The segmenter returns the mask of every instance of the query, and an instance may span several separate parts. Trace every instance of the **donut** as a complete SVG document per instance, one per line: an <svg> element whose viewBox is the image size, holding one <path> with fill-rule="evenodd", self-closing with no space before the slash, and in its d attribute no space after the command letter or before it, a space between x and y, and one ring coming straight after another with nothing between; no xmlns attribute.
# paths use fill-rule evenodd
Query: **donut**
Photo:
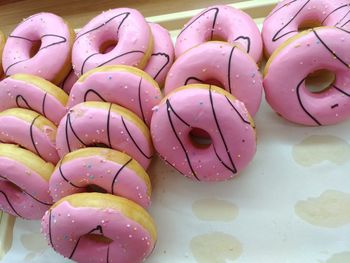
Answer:
<svg viewBox="0 0 350 263"><path fill-rule="evenodd" d="M276 50L267 63L264 74L264 87L267 101L273 109L283 117L288 120L295 123L312 126L317 126L335 124L347 119L350 115L350 58L348 50L350 43L350 32L341 28L321 27L305 31L289 39ZM310 74L322 69L332 71L335 75L335 81L326 89L317 93L312 93L306 86L305 81Z"/></svg>
<svg viewBox="0 0 350 263"><path fill-rule="evenodd" d="M154 40L154 47L153 52L144 70L147 73L161 86L164 84L164 81L168 71L173 63L174 59L174 46L172 40L168 31L164 28L158 24L154 23L149 23Z"/></svg>
<svg viewBox="0 0 350 263"><path fill-rule="evenodd" d="M80 30L73 45L72 56L73 67L77 76L82 75L91 69L105 65L112 65L121 64L133 66L143 69L152 53L153 47L153 39L150 28L142 15L136 9L123 8L119 8L104 12L94 18Z"/></svg>
<svg viewBox="0 0 350 263"><path fill-rule="evenodd" d="M192 84L178 89L166 96L155 110L151 123L151 133L155 149L164 160L182 174L187 177L195 180L204 181L222 181L232 178L238 173L243 170L252 159L256 151L256 139L253 121L250 116L243 103L235 99L232 95L220 88L211 85L197 84ZM209 135L211 139L211 145L199 145L190 138L191 130L200 129L206 131Z"/></svg>
<svg viewBox="0 0 350 263"><path fill-rule="evenodd" d="M68 94L70 94L70 92L73 86L77 81L79 78L75 73L73 69L70 72L59 86Z"/></svg>
<svg viewBox="0 0 350 263"><path fill-rule="evenodd" d="M66 113L66 106L68 99L68 95L58 87L51 83L37 76L25 74L15 74L5 79L0 82L0 111L12 108L24 108L36 111L57 125Z"/></svg>
<svg viewBox="0 0 350 263"><path fill-rule="evenodd" d="M5 36L1 30L0 32L0 79L2 78L3 74L2 59L3 48L6 40L5 37Z"/></svg>
<svg viewBox="0 0 350 263"><path fill-rule="evenodd" d="M150 204L151 184L149 177L143 168L131 157L123 153L114 150L101 148L85 148L69 153L63 157L56 167L51 177L49 185L50 192L55 202L68 195L87 191L89 185L95 185L103 189L109 193L124 197L137 203L146 209Z"/></svg>
<svg viewBox="0 0 350 263"><path fill-rule="evenodd" d="M144 261L153 251L157 237L156 227L150 215L140 206L135 203L124 198L108 194L96 193L79 193L65 197L51 207L45 214L41 222L42 230L50 246L58 253L77 262L109 262L140 263Z"/></svg>
<svg viewBox="0 0 350 263"><path fill-rule="evenodd" d="M50 121L41 115L33 111L19 108L13 108L0 112L0 142L17 144L26 149L36 154L46 161L55 164L59 161L59 157L55 147L56 126Z"/></svg>
<svg viewBox="0 0 350 263"><path fill-rule="evenodd" d="M337 26L350 31L350 4L348 0L289 0L285 0L278 3L276 7L271 12L264 21L262 31L262 35L266 57L268 57L284 42L291 37L295 36L302 28L318 26Z"/></svg>
<svg viewBox="0 0 350 263"><path fill-rule="evenodd" d="M175 45L175 56L177 58L186 51L204 42L215 40L222 40L239 46L244 50L257 62L261 59L262 53L262 41L259 30L256 24L249 15L242 11L229 6L221 5L215 5L207 8L191 19L184 27L177 37Z"/></svg>
<svg viewBox="0 0 350 263"><path fill-rule="evenodd" d="M49 180L54 167L51 163L46 162L38 156L29 151L12 144L6 144L0 143L0 209L9 214L26 219L41 219L44 214L52 204L52 199L48 192Z"/></svg>
<svg viewBox="0 0 350 263"><path fill-rule="evenodd" d="M74 39L74 32L62 18L52 13L38 13L26 19L17 26L9 36L5 44L2 61L4 70L6 76L12 75L18 73L23 73L36 75L56 84L60 83L68 73L70 69L71 49Z"/></svg>
<svg viewBox="0 0 350 263"><path fill-rule="evenodd" d="M89 101L106 101L120 105L130 110L134 113L148 125L150 124L152 113L152 108L160 102L162 98L162 94L156 82L146 73L136 68L128 66L119 65L117 66L105 66L91 70L78 79L72 88L68 102L67 107L70 108L82 102Z"/></svg>
<svg viewBox="0 0 350 263"><path fill-rule="evenodd" d="M140 163L143 168L147 169L152 157L153 150L150 133L146 125L134 114L128 110L115 104L103 102L93 102L89 101L77 105L72 108L61 121L57 130L56 143L58 152L61 158L69 152L88 146L99 146L101 145L126 153Z"/></svg>
<svg viewBox="0 0 350 263"><path fill-rule="evenodd" d="M262 77L255 62L242 50L238 46L223 42L213 41L204 43L186 52L178 58L172 66L167 76L164 88L165 94L168 94L175 89L188 84L201 83L215 84L221 86L235 97L245 103L246 107L251 115L254 116L258 110L261 102L263 88L262 83Z"/></svg>

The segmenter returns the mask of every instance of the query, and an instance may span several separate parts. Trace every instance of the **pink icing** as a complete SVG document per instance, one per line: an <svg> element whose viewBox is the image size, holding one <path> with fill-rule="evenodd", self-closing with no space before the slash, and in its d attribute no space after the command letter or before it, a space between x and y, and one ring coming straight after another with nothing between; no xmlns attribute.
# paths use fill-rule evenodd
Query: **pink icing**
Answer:
<svg viewBox="0 0 350 263"><path fill-rule="evenodd" d="M94 145L101 143L106 145L110 148L115 149L128 154L136 160L146 169L151 161L153 149L150 139L145 136L137 125L128 119L124 114L120 115L114 112L99 108L86 106L84 102L72 108L66 116L61 121L58 127L56 141L58 153L62 157L69 152L84 147ZM104 104L104 102L99 103Z"/></svg>
<svg viewBox="0 0 350 263"><path fill-rule="evenodd" d="M86 191L86 187L90 185L96 185L104 189L109 193L124 197L137 203L146 208L150 205L150 197L147 192L147 186L141 177L133 170L127 167L132 163L136 164L131 157L124 163L117 163L106 159L100 155L92 155L94 156L82 157L62 163L60 162L53 173L50 180L50 192L55 202L64 197L72 194Z"/></svg>
<svg viewBox="0 0 350 263"><path fill-rule="evenodd" d="M169 33L166 29L155 23L149 23L154 40L154 45L153 52L144 70L146 72L150 75L157 81L161 87L164 83L165 78L174 60L174 48L172 40Z"/></svg>
<svg viewBox="0 0 350 263"><path fill-rule="evenodd" d="M279 3L265 20L263 24L262 36L263 36L264 45L267 55L270 56L276 48L289 38L297 34L300 26L305 22L315 21L324 26L337 26L345 29L350 30L350 6L348 0L306 0L301 1L289 0L284 0Z"/></svg>
<svg viewBox="0 0 350 263"><path fill-rule="evenodd" d="M256 64L244 51L230 44L222 42L207 42L196 47L188 51L177 59L171 68L167 76L164 90L167 95L173 90L184 85L193 83L210 82L214 81L220 83L223 88L232 94L238 99L244 102L250 114L254 116L259 108L261 100L263 87L262 84L262 77Z"/></svg>
<svg viewBox="0 0 350 263"><path fill-rule="evenodd" d="M5 74L8 76L18 73L25 73L39 76L50 81L56 80L57 75L59 75L66 66L70 59L71 43L72 41L69 28L62 18L56 15L49 13L38 13L21 22L10 35L7 40L4 48L2 61ZM32 57L30 57L30 51L34 42L41 41L40 50Z"/></svg>
<svg viewBox="0 0 350 263"><path fill-rule="evenodd" d="M187 177L203 181L220 181L232 178L239 172L245 168L252 159L256 150L255 132L249 121L249 114L241 101L234 100L211 89L211 85L204 88L197 88L193 84L191 88L179 90L171 94L159 106L154 113L151 124L151 132L154 146L162 158L180 172ZM199 128L205 130L211 136L212 144L207 148L200 148L196 146L191 142L189 134L193 128Z"/></svg>
<svg viewBox="0 0 350 263"><path fill-rule="evenodd" d="M255 61L259 61L262 55L262 42L259 30L257 26L250 16L242 11L229 6L218 5L209 7L191 19L184 27L177 38L175 46L175 54L177 58L186 51L204 42L219 39L223 39L232 44L234 43L238 45L244 50L248 52Z"/></svg>
<svg viewBox="0 0 350 263"><path fill-rule="evenodd" d="M350 44L350 33L337 28L318 28L300 37L288 45L273 58L264 80L264 86L267 100L273 109L288 120L296 123L313 126L334 124L342 121L349 117L350 113L350 72L349 68L350 60L350 55L347 48ZM304 80L309 74L322 69L326 69L336 73L336 80L329 88L320 93L312 93L306 88Z"/></svg>
<svg viewBox="0 0 350 263"><path fill-rule="evenodd" d="M45 212L52 204L52 199L49 195L48 190L48 182L36 173L17 161L4 157L0 156L0 209L15 216L18 216L27 219L35 219L33 220L41 219Z"/></svg>
<svg viewBox="0 0 350 263"><path fill-rule="evenodd" d="M58 162L59 158L55 147L55 143L52 134L54 132L51 127L44 127L44 131L34 126L35 122L34 118L32 122L27 122L17 117L8 115L9 116L0 116L0 140L1 142L18 144L24 148L29 150L34 153L38 155L46 161L56 164Z"/></svg>
<svg viewBox="0 0 350 263"><path fill-rule="evenodd" d="M94 18L86 25L85 25L77 35L75 42L73 46L72 55L73 67L77 75L79 76L94 68L104 65L111 65L122 64L134 66L138 66L141 61L144 57L149 47L152 36L148 25L143 16L137 10L126 8L119 8L104 12ZM104 54L100 52L100 47L109 41L118 41L117 45L111 50Z"/></svg>
<svg viewBox="0 0 350 263"><path fill-rule="evenodd" d="M103 72L95 72L82 82L77 82L72 89L67 106L70 108L77 104L86 101L106 101L118 104L132 111L149 126L152 115L152 108L157 105L161 101L162 97L160 89L146 79L139 76L131 72L117 69Z"/></svg>
<svg viewBox="0 0 350 263"><path fill-rule="evenodd" d="M35 85L24 81L18 80L8 77L0 82L0 111L3 111L7 109L19 107L20 108L26 108L38 112L57 125L62 118L67 112L66 107L57 99L53 96L41 89Z"/></svg>
<svg viewBox="0 0 350 263"><path fill-rule="evenodd" d="M73 69L70 72L63 81L60 86L67 94L70 94L70 92L73 86L77 81L78 80L78 76L75 73Z"/></svg>
<svg viewBox="0 0 350 263"><path fill-rule="evenodd" d="M85 207L73 207L66 201L46 213L42 220L42 230L47 240L54 250L64 256L72 259L75 261L84 263L91 262L112 262L135 263L140 263L152 252L155 242L151 237L150 233L138 223L124 216L120 211L111 209L101 209ZM95 241L85 236L89 233L92 234L102 235L114 241L109 244Z"/></svg>

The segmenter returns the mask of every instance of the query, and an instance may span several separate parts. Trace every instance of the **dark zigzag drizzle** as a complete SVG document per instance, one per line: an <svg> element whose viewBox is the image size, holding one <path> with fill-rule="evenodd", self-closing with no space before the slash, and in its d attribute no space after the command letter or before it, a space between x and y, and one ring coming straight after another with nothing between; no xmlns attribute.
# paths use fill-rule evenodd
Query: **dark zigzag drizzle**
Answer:
<svg viewBox="0 0 350 263"><path fill-rule="evenodd" d="M198 78L194 77L188 77L185 82L184 84L185 86L189 84L187 83L192 80L193 80L197 81L201 83L205 83L206 82Z"/></svg>
<svg viewBox="0 0 350 263"><path fill-rule="evenodd" d="M166 62L160 69L156 74L157 75L153 76L153 79L156 79L158 76L165 68L169 63L170 62L170 58L168 54L160 52L156 53L154 53L150 56L162 56L166 57L167 62L166 60Z"/></svg>
<svg viewBox="0 0 350 263"><path fill-rule="evenodd" d="M54 248L53 242L51 230L51 225L52 217L51 219L52 215L52 211L53 210L49 209L49 219L48 226L49 224L48 228L49 227L48 231L49 233L48 232L49 236L49 240L50 244L54 251L55 250L56 252L55 246Z"/></svg>
<svg viewBox="0 0 350 263"><path fill-rule="evenodd" d="M71 152L71 149L69 141L68 131L68 127L70 127L71 130L75 137L86 147L88 145L84 143L78 136L74 130L72 126L71 120L70 117L70 113L68 113L66 118L65 133L66 137L66 141L68 148L69 152Z"/></svg>
<svg viewBox="0 0 350 263"><path fill-rule="evenodd" d="M336 9L329 13L321 23L322 24L334 13L339 10L348 6L349 6L349 4L345 4L345 5L340 6L336 8ZM347 16L345 15L342 19L337 22L336 25Z"/></svg>
<svg viewBox="0 0 350 263"><path fill-rule="evenodd" d="M77 185L73 183L65 177L62 170L62 165L64 160L64 156L60 162L59 167L60 176L68 183L72 186L76 188L83 189L86 187L82 187Z"/></svg>
<svg viewBox="0 0 350 263"><path fill-rule="evenodd" d="M94 94L98 97L104 102L106 102L106 100L96 91L92 89L90 89L86 91L84 95L84 102L88 101L87 100L87 97L89 93L93 93Z"/></svg>
<svg viewBox="0 0 350 263"><path fill-rule="evenodd" d="M142 105L141 95L141 91L142 77L141 77L139 82L138 89L138 97L139 105L142 117L143 122L146 122L145 119L144 113Z"/></svg>
<svg viewBox="0 0 350 263"><path fill-rule="evenodd" d="M240 113L234 106L230 100L225 96L226 99L230 105L235 111L237 114L241 119L244 123L251 125L251 123L243 118L243 117Z"/></svg>
<svg viewBox="0 0 350 263"><path fill-rule="evenodd" d="M249 37L245 36L241 36L237 37L234 41L236 41L240 39L242 39L246 41L247 41L247 48L246 52L249 53L251 48L251 41Z"/></svg>
<svg viewBox="0 0 350 263"><path fill-rule="evenodd" d="M288 6L293 3L299 1L297 0L293 0L289 2L280 7L272 12L266 17L265 21L278 12L282 9Z"/></svg>
<svg viewBox="0 0 350 263"><path fill-rule="evenodd" d="M109 263L109 255L110 245L108 245L107 251L106 262Z"/></svg>
<svg viewBox="0 0 350 263"><path fill-rule="evenodd" d="M17 216L22 217L15 209L11 203L5 192L4 193L1 189L0 192L2 195L3 193L3 195L11 208Z"/></svg>
<svg viewBox="0 0 350 263"><path fill-rule="evenodd" d="M45 106L46 99L47 95L47 92L46 92L43 98L42 107L42 112L44 117L46 117Z"/></svg>
<svg viewBox="0 0 350 263"><path fill-rule="evenodd" d="M36 116L32 121L30 127L30 135L31 141L37 154L42 158L43 158L39 152L35 143L33 132L33 128L35 121L41 116L40 114Z"/></svg>
<svg viewBox="0 0 350 263"><path fill-rule="evenodd" d="M229 167L221 158L218 153L214 144L213 145L214 152L219 161L223 164L224 167L233 173L237 173L237 170L235 170Z"/></svg>
<svg viewBox="0 0 350 263"><path fill-rule="evenodd" d="M110 119L112 104L111 102L108 109L107 120L107 136L108 144L109 148L112 148L110 134Z"/></svg>
<svg viewBox="0 0 350 263"><path fill-rule="evenodd" d="M35 111L29 104L27 100L21 95L17 95L15 99L16 103L16 106L19 108L27 108L31 110ZM46 117L45 108L45 104L47 95L47 91L44 95L42 104L41 109L42 107L42 113L44 117ZM23 107L21 106L19 100L21 99L23 101L26 107Z"/></svg>
<svg viewBox="0 0 350 263"><path fill-rule="evenodd" d="M118 170L114 177L112 181L111 190L111 194L114 194L114 185L117 178L120 173L133 159L131 158L119 169Z"/></svg>
<svg viewBox="0 0 350 263"><path fill-rule="evenodd" d="M235 50L235 46L233 47L232 48L232 49L230 53L228 65L228 80L229 88L229 92L232 93L231 86L231 62L234 50Z"/></svg>

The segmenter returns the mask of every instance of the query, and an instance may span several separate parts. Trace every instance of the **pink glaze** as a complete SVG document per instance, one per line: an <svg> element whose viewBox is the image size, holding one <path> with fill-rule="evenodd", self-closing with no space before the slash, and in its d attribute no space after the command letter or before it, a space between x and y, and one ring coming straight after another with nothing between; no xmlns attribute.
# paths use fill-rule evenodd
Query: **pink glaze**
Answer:
<svg viewBox="0 0 350 263"><path fill-rule="evenodd" d="M131 113L125 109L125 113L121 115L115 112L94 106L91 106L91 102L85 102L77 105L70 109L69 113L62 119L58 127L56 141L58 152L61 158L69 152L88 146L99 144L103 144L110 148L126 153L140 163L143 168L147 169L152 157L153 149L149 134L144 134L138 125L128 117ZM96 105L102 105L107 104L109 109L115 105L111 103L99 102L92 102ZM149 131L145 125L144 130ZM136 115L132 115L137 119Z"/></svg>
<svg viewBox="0 0 350 263"><path fill-rule="evenodd" d="M154 40L154 45L153 52L144 70L146 72L150 75L157 81L161 87L164 83L165 78L174 60L174 46L171 38L169 33L166 29L155 23L149 23Z"/></svg>
<svg viewBox="0 0 350 263"><path fill-rule="evenodd" d="M250 16L242 11L229 6L219 5L215 6L209 7L194 17L187 23L179 34L176 41L175 48L175 54L177 58L186 51L204 42L217 39L221 39L232 44L236 44L246 51L256 62L259 61L262 55L262 42L259 30L257 26Z"/></svg>
<svg viewBox="0 0 350 263"><path fill-rule="evenodd" d="M106 71L100 72L96 72L90 75L83 81L78 81L72 88L67 106L70 108L77 104L87 101L106 101L123 106L133 112L148 125L150 124L152 113L152 108L157 105L158 105L162 98L162 95L160 90L156 83L151 82L145 78L133 72L134 68L130 67L116 67L114 68L106 67Z"/></svg>
<svg viewBox="0 0 350 263"><path fill-rule="evenodd" d="M77 81L78 80L78 76L75 73L73 69L70 72L63 81L60 85L61 88L68 94L70 94L70 92L73 86Z"/></svg>
<svg viewBox="0 0 350 263"><path fill-rule="evenodd" d="M6 157L0 156L0 209L12 215L28 219L36 220L41 219L45 212L52 204L52 199L48 192L49 183L36 173L17 161Z"/></svg>
<svg viewBox="0 0 350 263"><path fill-rule="evenodd" d="M104 12L94 18L78 32L72 51L72 60L75 73L79 76L94 68L105 65L112 65L121 64L141 67L141 63L149 49L152 42L152 36L148 25L143 16L137 10L126 8L119 8ZM100 52L100 48L110 41L119 43L111 50L104 54Z"/></svg>
<svg viewBox="0 0 350 263"><path fill-rule="evenodd" d="M4 71L7 76L19 73L25 73L35 75L56 83L60 82L63 76L62 73L67 66L70 60L72 38L70 30L68 26L63 19L56 15L49 13L38 13L26 19L18 25L8 38L5 45L2 59ZM30 51L34 43L41 41L40 50L32 57L30 57Z"/></svg>
<svg viewBox="0 0 350 263"><path fill-rule="evenodd" d="M56 164L59 160L59 157L55 147L55 130L48 126L44 127L44 131L35 126L35 122L40 118L45 118L38 114L30 123L14 116L6 115L0 116L0 141L6 143L10 143L17 144L26 149L36 154L46 161Z"/></svg>
<svg viewBox="0 0 350 263"><path fill-rule="evenodd" d="M74 207L66 201L64 201L44 215L41 223L43 232L50 246L58 253L77 262L85 263L106 262L140 263L152 252L155 242L148 231L138 223L128 218L120 211L112 209L100 209L91 207ZM88 238L86 234L91 234L102 235L112 240L112 243L108 243L98 242Z"/></svg>
<svg viewBox="0 0 350 263"><path fill-rule="evenodd" d="M256 142L254 129L250 123L249 114L241 101L235 100L230 96L219 94L208 85L194 84L174 92L164 99L154 113L151 124L151 132L154 146L162 158L180 172L187 177L201 181L220 181L232 178L239 172L245 168L252 159L256 151ZM191 142L189 134L195 128L203 129L211 136L212 144L207 148L200 148L196 146Z"/></svg>
<svg viewBox="0 0 350 263"><path fill-rule="evenodd" d="M207 42L196 47L188 51L177 59L171 68L167 76L164 88L165 94L168 94L175 89L184 85L194 83L219 82L219 84L238 99L244 102L250 114L254 116L259 108L261 100L263 87L262 84L262 77L256 64L246 53L239 48L230 44L222 42Z"/></svg>
<svg viewBox="0 0 350 263"><path fill-rule="evenodd" d="M12 77L8 77L0 82L0 112L12 108L23 108L30 109L39 113L57 125L66 113L66 105L64 105L56 98L39 87L31 83L26 82L21 80L13 79Z"/></svg>
<svg viewBox="0 0 350 263"><path fill-rule="evenodd" d="M144 169L134 160L127 155L127 162L123 161L119 163L106 159L106 153L111 155L117 151L100 148L102 154L91 154L90 156L80 157L76 159L65 161L65 156L57 166L50 179L50 192L53 199L56 202L64 197L75 193L86 192L88 185L96 185L104 189L109 193L124 197L141 205L142 207L147 208L150 204L150 193L151 189L148 189L144 180L137 174L135 170L131 169L129 165L137 166L138 169Z"/></svg>
<svg viewBox="0 0 350 263"><path fill-rule="evenodd" d="M345 29L350 30L350 4L348 0L298 0L300 1L292 0L284 0L279 3L265 20L263 24L262 34L266 53L269 56L285 41L298 33L300 27L306 22L315 22L323 26L337 26Z"/></svg>
<svg viewBox="0 0 350 263"><path fill-rule="evenodd" d="M317 28L300 37L288 45L269 61L270 65L266 70L266 75L264 81L264 85L267 101L273 109L285 118L290 121L301 124L314 126L321 125L328 125L338 123L346 119L350 116L350 71L349 67L350 61L350 56L348 49L350 42L350 33L338 28ZM322 69L326 69L336 74L336 80L329 88L322 92L318 93L312 93L306 88L304 80L309 74Z"/></svg>

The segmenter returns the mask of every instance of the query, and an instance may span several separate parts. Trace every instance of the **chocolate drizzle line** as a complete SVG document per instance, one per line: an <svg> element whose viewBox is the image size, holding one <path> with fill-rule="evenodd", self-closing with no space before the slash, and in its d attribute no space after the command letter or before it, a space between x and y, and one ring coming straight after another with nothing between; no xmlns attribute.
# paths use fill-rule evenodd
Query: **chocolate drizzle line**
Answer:
<svg viewBox="0 0 350 263"><path fill-rule="evenodd" d="M5 192L4 193L1 189L0 191L0 195L1 193L5 198L11 208L17 216L22 217L16 210L12 204L11 203Z"/></svg>
<svg viewBox="0 0 350 263"><path fill-rule="evenodd" d="M339 10L348 6L350 6L349 4L345 4L345 5L340 6L328 14L325 18L321 23L322 24L334 13ZM347 15L347 13L343 18L338 21L335 26L339 24Z"/></svg>
<svg viewBox="0 0 350 263"><path fill-rule="evenodd" d="M100 101L106 102L106 100L96 91L92 89L90 89L86 91L84 95L84 102L88 101L87 100L87 97L89 93L93 93L94 94L102 100Z"/></svg>
<svg viewBox="0 0 350 263"><path fill-rule="evenodd" d="M114 194L114 185L117 178L120 173L133 159L131 158L122 166L121 167L117 172L114 177L112 181L111 190L111 194Z"/></svg>
<svg viewBox="0 0 350 263"><path fill-rule="evenodd" d="M20 99L23 100L24 103L28 109L33 110L32 108L27 101L22 95L17 95L15 99L16 101L16 106L19 108L24 108L26 107L22 107L20 104L20 100L19 102Z"/></svg>
<svg viewBox="0 0 350 263"><path fill-rule="evenodd" d="M107 251L106 262L109 263L109 257L110 245L108 245Z"/></svg>
<svg viewBox="0 0 350 263"><path fill-rule="evenodd" d="M110 148L112 148L110 136L110 119L111 111L112 103L110 103L107 116L107 134L108 144Z"/></svg>
<svg viewBox="0 0 350 263"><path fill-rule="evenodd" d="M331 86L339 92L349 97L350 97L350 94L348 93L347 93L341 89L337 87L334 85Z"/></svg>
<svg viewBox="0 0 350 263"><path fill-rule="evenodd" d="M52 216L52 212L50 208L49 213L49 219L48 226L49 224L48 228L49 226L48 233L49 231L48 235L49 233L49 241L51 246L55 251L55 248L53 242L52 235L51 226Z"/></svg>
<svg viewBox="0 0 350 263"><path fill-rule="evenodd" d="M265 20L269 18L274 15L274 14L278 12L285 7L286 7L293 3L299 1L297 0L293 0L289 2L284 4L284 5L280 7L274 11L269 14L266 18Z"/></svg>
<svg viewBox="0 0 350 263"><path fill-rule="evenodd" d="M251 125L250 121L245 120L241 114L234 106L230 100L225 96L226 99L231 106L235 111L242 121L247 124Z"/></svg>
<svg viewBox="0 0 350 263"><path fill-rule="evenodd" d="M185 82L184 85L187 85L189 81L193 80L197 81L201 83L205 83L206 82L198 78L194 77L188 77Z"/></svg>
<svg viewBox="0 0 350 263"><path fill-rule="evenodd" d="M142 106L141 93L142 77L141 77L139 82L138 89L138 95L139 105L142 116L143 123L144 122L146 122L145 119L143 108Z"/></svg>
<svg viewBox="0 0 350 263"><path fill-rule="evenodd" d="M42 158L43 158L39 152L36 145L34 138L33 131L33 129L35 122L41 115L40 114L36 116L32 121L30 127L30 136L32 144L37 154Z"/></svg>
<svg viewBox="0 0 350 263"><path fill-rule="evenodd" d="M234 41L236 41L240 39L242 39L246 41L247 43L247 47L246 52L249 53L251 48L251 41L249 37L247 36L241 36L237 37Z"/></svg>
<svg viewBox="0 0 350 263"><path fill-rule="evenodd" d="M83 189L86 187L82 187L77 185L73 183L65 177L63 171L62 172L62 167L63 161L65 157L64 156L60 162L59 167L59 172L62 178L68 183L72 186L76 188Z"/></svg>
<svg viewBox="0 0 350 263"><path fill-rule="evenodd" d="M68 127L70 127L71 130L75 137L85 146L86 146L88 145L84 143L79 137L74 130L72 126L71 120L70 117L70 113L68 113L66 119L65 131L66 139L67 144L69 152L71 152L71 149L69 141L68 131Z"/></svg>
<svg viewBox="0 0 350 263"><path fill-rule="evenodd" d="M232 47L229 58L228 69L228 80L229 88L229 92L232 93L231 86L231 62L234 50L235 50L235 47L236 46Z"/></svg>
<svg viewBox="0 0 350 263"><path fill-rule="evenodd" d="M145 158L150 159L154 156L148 156L142 151L140 147L136 142L134 138L132 136L128 128L127 127L123 117L121 115L121 118L123 125L129 136L137 148Z"/></svg>
<svg viewBox="0 0 350 263"><path fill-rule="evenodd" d="M44 117L46 117L45 106L45 104L47 96L47 91L44 95L42 105L42 112Z"/></svg>
<svg viewBox="0 0 350 263"><path fill-rule="evenodd" d="M157 75L153 76L153 79L156 79L158 76L165 68L169 63L170 61L170 57L169 55L165 53L160 52L158 53L154 53L150 56L162 56L166 58L166 62L159 70L156 74Z"/></svg>

